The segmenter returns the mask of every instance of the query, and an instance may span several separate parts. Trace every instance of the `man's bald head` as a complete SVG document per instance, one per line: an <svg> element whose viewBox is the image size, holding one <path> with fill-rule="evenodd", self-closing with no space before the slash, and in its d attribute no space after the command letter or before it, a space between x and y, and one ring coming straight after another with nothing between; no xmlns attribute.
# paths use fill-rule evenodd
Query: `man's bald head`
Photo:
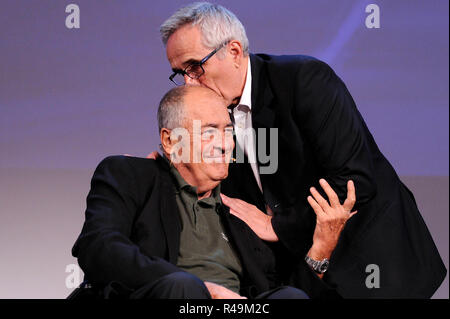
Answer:
<svg viewBox="0 0 450 319"><path fill-rule="evenodd" d="M226 109L226 103L220 96L211 89L199 86L187 85L183 86L180 86L173 88L164 95L160 102L157 114L159 131L163 128L173 129L179 127L185 127L185 120L190 117L188 113L190 106L195 106L196 101L205 100L209 100L212 102L222 104Z"/></svg>
<svg viewBox="0 0 450 319"><path fill-rule="evenodd" d="M162 150L166 156L189 184L197 187L200 194L210 191L228 176L228 167L234 146L233 135L233 126L228 113L225 100L209 88L198 86L186 86L175 87L167 93L161 101L158 111L158 117Z"/></svg>

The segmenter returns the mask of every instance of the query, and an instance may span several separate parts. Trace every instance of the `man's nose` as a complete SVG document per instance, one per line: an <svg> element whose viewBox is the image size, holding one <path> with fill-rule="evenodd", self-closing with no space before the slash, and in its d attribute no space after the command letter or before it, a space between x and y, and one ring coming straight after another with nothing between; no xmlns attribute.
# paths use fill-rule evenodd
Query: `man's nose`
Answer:
<svg viewBox="0 0 450 319"><path fill-rule="evenodd" d="M233 134L231 133L225 133L223 139L222 144L223 142L223 149L225 152L229 152L233 150L235 145L234 143Z"/></svg>
<svg viewBox="0 0 450 319"><path fill-rule="evenodd" d="M185 73L184 78L185 84L190 85L198 85L200 84L198 80L199 79L194 79L190 77L186 74Z"/></svg>

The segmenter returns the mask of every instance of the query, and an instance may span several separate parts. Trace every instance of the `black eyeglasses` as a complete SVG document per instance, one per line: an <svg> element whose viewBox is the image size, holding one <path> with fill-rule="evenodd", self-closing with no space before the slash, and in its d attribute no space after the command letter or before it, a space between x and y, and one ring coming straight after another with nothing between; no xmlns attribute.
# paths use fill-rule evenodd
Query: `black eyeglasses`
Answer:
<svg viewBox="0 0 450 319"><path fill-rule="evenodd" d="M187 66L184 70L180 71L175 71L169 78L175 85L180 86L186 84L184 75L186 75L192 79L197 79L202 76L205 72L202 65L212 57L216 53L222 48L230 42L228 40L221 45L210 53L199 62L192 63Z"/></svg>

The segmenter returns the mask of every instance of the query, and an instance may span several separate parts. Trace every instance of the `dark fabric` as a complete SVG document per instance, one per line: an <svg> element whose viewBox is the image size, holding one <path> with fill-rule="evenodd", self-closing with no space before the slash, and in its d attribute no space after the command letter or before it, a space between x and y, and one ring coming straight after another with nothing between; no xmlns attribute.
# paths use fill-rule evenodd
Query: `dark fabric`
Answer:
<svg viewBox="0 0 450 319"><path fill-rule="evenodd" d="M78 263L84 272L86 279L96 289L101 291L110 286L109 294L111 298L122 295L127 296L141 288L150 285L165 276L182 271L176 266L180 243L181 222L175 199L175 182L169 171L169 167L162 158L155 160L123 156L113 156L105 159L99 164L93 175L90 191L87 198L87 206L83 228L72 250L73 256L78 258ZM272 249L264 242L242 221L229 213L227 207L219 206L219 214L228 239L239 257L243 268L243 275L241 279L241 295L254 296L282 285L276 275L278 261L271 253ZM326 290L330 289L314 274L306 284ZM298 287L313 297L309 292L311 287L302 285Z"/></svg>
<svg viewBox="0 0 450 319"><path fill-rule="evenodd" d="M176 272L162 277L157 280L138 289L129 296L130 299L211 299L209 292L204 283L196 276L186 272Z"/></svg>
<svg viewBox="0 0 450 319"><path fill-rule="evenodd" d="M309 299L308 295L306 293L299 289L292 287L286 286L282 286L261 294L256 297L255 299Z"/></svg>
<svg viewBox="0 0 450 319"><path fill-rule="evenodd" d="M357 201L355 208L359 212L348 223L332 256L329 270L323 280L335 287L343 297L381 297L429 298L445 278L446 270L428 230L419 212L412 194L399 178L376 144L345 85L328 65L314 58L305 56L272 56L261 54L251 55L252 79L252 122L258 136L258 128L278 128L278 167L275 174L260 174L264 195L259 190L249 164L234 163L230 165L229 176L222 184L222 192L231 197L237 197L255 205L264 211L267 203L274 212L272 225L289 257L301 260L311 246L316 216L306 200L311 185L320 190L319 179L325 178L343 201L346 196L346 185L349 178L355 182ZM377 264L380 270L380 288L368 289L365 284L366 267L371 264ZM260 167L267 165L259 162ZM268 137L266 145L271 143Z"/></svg>

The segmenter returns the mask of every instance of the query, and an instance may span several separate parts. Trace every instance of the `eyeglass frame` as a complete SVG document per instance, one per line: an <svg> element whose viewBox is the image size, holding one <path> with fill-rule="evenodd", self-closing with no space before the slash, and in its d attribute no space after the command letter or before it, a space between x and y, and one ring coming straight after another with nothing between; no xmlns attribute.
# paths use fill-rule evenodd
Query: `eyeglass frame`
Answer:
<svg viewBox="0 0 450 319"><path fill-rule="evenodd" d="M177 86L181 86L185 84L178 84L174 81L174 77L178 75L179 74L183 76L186 75L190 78L193 79L197 79L201 77L205 72L205 71L202 65L205 63L216 53L230 42L230 40L228 40L215 49L202 59L198 62L194 62L189 64L184 70L178 71L173 72L169 77L169 80ZM193 66L197 66L200 67L202 71L200 75L193 77L187 72L185 71L189 68Z"/></svg>

